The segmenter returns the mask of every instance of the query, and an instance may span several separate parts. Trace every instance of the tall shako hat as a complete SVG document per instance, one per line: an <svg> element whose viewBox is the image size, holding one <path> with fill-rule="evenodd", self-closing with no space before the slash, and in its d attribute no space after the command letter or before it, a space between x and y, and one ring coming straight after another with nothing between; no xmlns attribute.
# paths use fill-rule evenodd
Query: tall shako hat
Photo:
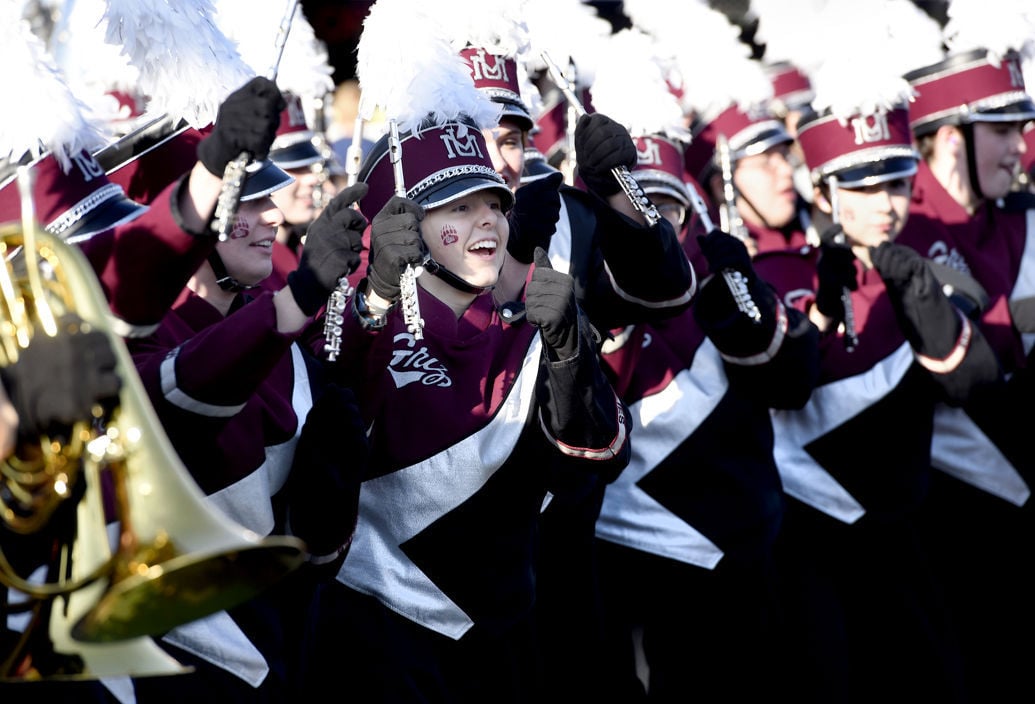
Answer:
<svg viewBox="0 0 1035 704"><path fill-rule="evenodd" d="M501 108L472 83L467 65L449 41L448 34L434 12L414 0L376 0L365 19L357 50L357 75L361 90L359 113L368 120L379 110L396 123L400 134L402 174L407 196L427 208L439 207L473 192L490 189L498 193L505 210L513 205L513 194L495 170L480 129L497 127ZM361 166L359 178L370 186L359 208L371 220L395 194L396 186L389 142L390 134L386 134L375 144ZM397 46L406 46L407 52L398 52Z"/></svg>
<svg viewBox="0 0 1035 704"><path fill-rule="evenodd" d="M187 171L196 161L197 144L213 125L220 105L227 96L250 79L255 73L242 59L236 47L217 26L210 0L186 0L176 3L147 4L129 0L110 0L101 27L106 27L106 41L121 46L122 53L139 72L139 92L148 96L148 106L141 126L98 152L96 156L113 179L125 185L147 202ZM257 199L292 182L293 178L268 159L248 163L241 201ZM276 27L266 29L271 48Z"/></svg>
<svg viewBox="0 0 1035 704"><path fill-rule="evenodd" d="M1030 3L1019 0L1003 0L990 9L988 1L952 0L948 5L943 37L947 51L945 59L904 74L916 93L911 112L911 123L916 136L925 136L944 124L967 125L976 122L1014 122L1035 119L1035 103L1025 87L1022 64L1035 53L1035 14Z"/></svg>
<svg viewBox="0 0 1035 704"><path fill-rule="evenodd" d="M669 88L665 63L667 57L659 56L653 38L638 28L621 29L607 39L607 45L598 62L593 90L596 108L624 126L630 133L637 148L637 164L630 172L647 194L664 194L675 198L685 207L690 205L690 197L684 182L683 150L691 135L682 125L683 112L678 101Z"/></svg>
<svg viewBox="0 0 1035 704"><path fill-rule="evenodd" d="M314 141L316 135L308 125L301 97L292 93L283 93L286 105L280 116L280 122L269 155L270 159L280 167L287 170L307 167L318 162L323 158Z"/></svg>
<svg viewBox="0 0 1035 704"><path fill-rule="evenodd" d="M771 108L774 113L781 116L793 111L802 109L808 106L814 96L814 92L811 81L805 73L796 66L788 62L779 62L775 63L766 63L764 68L773 88L773 97L771 101Z"/></svg>
<svg viewBox="0 0 1035 704"><path fill-rule="evenodd" d="M528 30L522 18L522 3L511 0L483 0L478 4L477 12L471 12L470 3L465 0L440 0L436 5L436 12L447 32L448 39L467 64L476 87L502 106L502 117L512 117L526 130L531 130L534 124L530 108L523 100L521 80L527 81L527 70L525 66L529 44Z"/></svg>
<svg viewBox="0 0 1035 704"><path fill-rule="evenodd" d="M809 110L798 124L798 138L814 185L820 185L836 175L840 187L858 188L915 175L920 156L913 146L908 107L912 90L901 74L904 63L921 48L916 45L919 32L907 31L912 24L929 22L908 0L882 0L879 8L845 0L832 0L817 17L827 42L839 48L812 72L816 95ZM872 59L861 65L857 60L859 51L868 51Z"/></svg>
<svg viewBox="0 0 1035 704"><path fill-rule="evenodd" d="M49 107L42 111L8 110L0 122L0 160L6 164L5 172L0 178L0 221L18 221L21 216L21 202L13 166L28 164L33 180L32 194L37 218L44 228L70 242L77 242L141 215L147 208L130 200L118 185L110 183L88 151L103 142L102 130L85 118L86 106L73 95L41 41L22 18L17 3L7 3L0 11L0 60L6 69L7 93L11 95L36 95Z"/></svg>
<svg viewBox="0 0 1035 704"><path fill-rule="evenodd" d="M740 30L722 13L702 3L674 4L667 18L638 10L632 16L636 24L672 49L679 74L682 78L683 107L693 113L692 141L686 151L686 171L700 181L706 180L716 166L716 145L720 135L726 137L734 159L763 152L776 145L793 141L782 122L770 111L769 104L773 94L772 86L760 62L752 59L750 47L740 40Z"/></svg>
<svg viewBox="0 0 1035 704"><path fill-rule="evenodd" d="M334 89L333 70L329 63L326 45L318 39L299 2L295 9L278 67L276 81L287 103L269 157L282 169L295 169L313 165L323 158L317 143L319 136L313 127L317 124L315 106ZM218 28L235 44L244 62L257 74L266 74L274 57L275 30L282 21L287 2L272 2L256 3L251 0L216 0L217 11L215 18Z"/></svg>
<svg viewBox="0 0 1035 704"><path fill-rule="evenodd" d="M540 77L543 108L536 117L536 129L533 134L534 146L553 164L558 164L566 158L575 125L569 122L570 113L567 100L550 76L543 55L547 55L573 83L573 91L589 114L595 111L595 102L591 93L595 83L597 62L612 31L611 23L598 15L595 7L580 0L525 0L521 12L528 30L529 44L527 67L531 73Z"/></svg>

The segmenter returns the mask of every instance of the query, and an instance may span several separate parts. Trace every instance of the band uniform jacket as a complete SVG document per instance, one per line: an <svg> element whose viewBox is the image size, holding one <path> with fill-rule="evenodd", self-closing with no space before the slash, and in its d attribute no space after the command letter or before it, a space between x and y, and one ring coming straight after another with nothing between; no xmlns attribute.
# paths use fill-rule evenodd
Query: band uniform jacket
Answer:
<svg viewBox="0 0 1035 704"><path fill-rule="evenodd" d="M126 337L146 336L154 331L187 282L214 247L214 238L189 234L179 226L180 218L175 202L184 178L164 188L149 205L148 210L134 220L98 233L80 242L79 246L93 267L109 303L113 332Z"/></svg>
<svg viewBox="0 0 1035 704"><path fill-rule="evenodd" d="M185 289L156 332L147 337L128 341L134 362L164 428L182 460L215 509L226 513L235 521L261 536L286 532L283 504L273 501L287 481L302 422L312 406L318 371L294 337L277 332L272 292L263 292L253 300L240 293L226 318L208 302ZM261 645L254 642L225 611L176 628L162 639L185 649L257 687L269 670ZM248 603L237 609L247 614Z"/></svg>
<svg viewBox="0 0 1035 704"><path fill-rule="evenodd" d="M850 352L841 331L820 337L820 379L807 404L801 410L774 410L775 455L786 493L845 524L853 524L868 513L875 520L895 520L914 511L922 500L927 485L935 404L943 399L937 376L953 377L957 385L986 378L985 371L962 363L936 372L922 366L899 325L883 281L876 270L866 270L856 262L858 289L850 293L858 344ZM786 304L806 311L815 296L818 249L807 247L794 251L775 252L755 258L758 274L775 286ZM956 349L964 358L972 351L959 340ZM975 329L972 337L987 345Z"/></svg>
<svg viewBox="0 0 1035 704"><path fill-rule="evenodd" d="M915 181L909 222L898 239L930 259L974 278L988 297L979 319L981 330L997 354L1009 380L993 394L975 400L961 408L938 407L936 414L932 461L938 469L992 495L1019 506L1029 500L1031 483L1035 478L1035 451L1028 440L1025 415L1014 412L1032 397L1031 351L1035 341L1035 208L1031 198L1018 193L1011 196L1001 205L986 200L972 216L957 203L935 178L926 163L921 163Z"/></svg>
<svg viewBox="0 0 1035 704"><path fill-rule="evenodd" d="M370 427L371 475L361 484L359 518L351 547L337 578L342 584L374 598L411 621L453 639L461 639L472 627L498 633L528 613L534 600L534 554L538 517L547 492L580 480L562 476L597 473L615 477L629 460L626 410L601 371L594 346L585 331L576 356L562 362L547 362L538 329L526 321L520 304L497 310L490 295L479 296L458 320L449 307L418 287L420 311L424 321L423 340L408 332L397 305L380 330L363 330L355 315L346 315L340 366L355 376L361 409Z"/></svg>
<svg viewBox="0 0 1035 704"><path fill-rule="evenodd" d="M741 313L729 316L728 290L720 276L706 279L694 307L674 318L652 325L629 326L604 345L603 359L614 375L616 388L629 406L633 421L631 465L606 490L596 537L635 549L710 569L728 552L744 556L760 555L771 547L783 514L783 491L773 456L773 438L769 409L802 407L818 377L818 331L801 312L783 305L762 283L754 295L762 317L757 323ZM697 318L707 317L716 323L714 338L707 336Z"/></svg>

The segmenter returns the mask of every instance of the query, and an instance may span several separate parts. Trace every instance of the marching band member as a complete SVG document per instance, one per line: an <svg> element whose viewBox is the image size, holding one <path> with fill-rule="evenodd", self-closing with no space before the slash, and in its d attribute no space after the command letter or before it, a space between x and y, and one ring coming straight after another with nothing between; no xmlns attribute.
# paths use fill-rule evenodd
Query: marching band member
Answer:
<svg viewBox="0 0 1035 704"><path fill-rule="evenodd" d="M958 643L918 527L928 485L935 406L941 402L958 405L999 378L998 361L984 336L950 301L919 254L896 241L910 217L909 197L918 159L908 128L908 88L893 63L898 56L885 26L867 20L867 10L845 3L840 12L853 12L856 46L840 35L839 52L813 76L817 90L812 112L799 122L799 139L816 188L812 202L832 220L818 247L763 254L754 260L758 273L776 286L785 303L805 311L821 331L820 381L803 410L774 410L775 459L789 500L776 551L788 634L781 686L801 701L868 701L891 687L908 698L933 697L941 701L961 701ZM858 74L847 65L863 47L885 61L867 64L867 80L845 80Z"/></svg>
<svg viewBox="0 0 1035 704"><path fill-rule="evenodd" d="M525 702L536 698L537 643L533 635L540 511L548 491L558 494L595 476L612 479L628 461L626 410L603 376L588 319L577 303L573 278L553 268L541 246L533 254L531 275L520 299L500 302L491 294L507 254L513 193L493 167L482 130L498 125L499 108L462 73L451 70L459 56L448 40L430 33L435 26L417 5L379 0L366 20L358 51L362 96L398 122L400 144L388 132L365 159L359 178L371 187L359 206L371 216L369 264L347 311L338 366L357 382L360 404L371 432L372 465L361 487L359 524L336 585L324 589L325 607L335 614L325 619L312 653L314 692L339 683L343 662L370 702ZM420 318L408 326L405 267L425 261L415 291ZM402 42L414 64L387 75L382 53ZM399 83L412 86L403 105L376 101ZM393 173L393 154L401 158L401 185Z"/></svg>
<svg viewBox="0 0 1035 704"><path fill-rule="evenodd" d="M504 300L523 285L536 247L547 249L552 266L573 276L580 304L595 328L601 331L643 321L670 317L687 308L696 290L696 281L673 230L663 218L652 224L637 210L614 176L613 169L635 165L635 147L627 129L604 112L587 112L572 125L579 187L563 183L563 174L546 164L525 164L525 148L531 144L536 93L527 83L529 68L550 72L542 55L564 63L568 53L588 74L592 53L594 26L592 20L603 21L580 3L537 2L522 5L520 22L485 22L482 36L470 29L460 38L468 44L462 51L476 86L504 108L497 128L485 133L494 166L515 193L515 205L508 215L511 228L507 260L495 295ZM600 644L594 528L606 484L594 481L579 492L554 496L543 512L537 595L539 646L544 679L543 697L560 700L585 694L585 674L596 670ZM562 22L568 29L563 53L554 46L546 24ZM502 1L494 16L506 20L508 3ZM495 38L516 36L509 45ZM571 23L558 18L570 12Z"/></svg>
<svg viewBox="0 0 1035 704"><path fill-rule="evenodd" d="M904 240L925 257L977 281L979 292L973 315L1010 377L1004 387L958 408L940 407L935 418L934 473L925 525L939 551L932 556L946 583L951 607L960 629L969 694L975 699L1013 697L1010 672L1016 672L1032 656L1032 649L1014 640L1016 630L1035 627L1035 610L1031 606L1032 579L1021 556L1031 553L1035 510L1029 493L1035 479L1035 459L1024 420L1014 411L1031 399L1032 344L1035 339L1035 291L1030 282L1035 260L1032 254L1034 202L1030 193L1016 188L1026 150L1023 131L1035 121L1035 105L1024 81L1024 66L1034 52L1035 26L1029 12L1005 7L990 16L979 3L949 2L943 36L948 52L925 64L913 64L905 75L916 95L909 114L912 131L922 156L911 201L911 216L926 223L923 229L904 233Z"/></svg>
<svg viewBox="0 0 1035 704"><path fill-rule="evenodd" d="M785 306L755 273L745 244L716 228L689 227L693 212L691 194L685 184L682 131L675 128L682 112L664 83L657 86L653 103L645 91L620 90L608 96L602 69L594 93L596 104L634 127L638 162L632 174L684 240L693 232L704 261L702 287L691 309L669 320L625 327L604 344L603 359L633 417L631 465L606 490L595 532L599 542L606 651L594 678L605 692L622 701L750 700L770 693L775 682L780 618L773 547L782 519L784 498L774 459L769 408L800 408L808 398L818 373L818 332L802 313ZM636 647L643 656L646 683L637 681ZM614 56L628 56L618 42L630 29L615 34ZM670 123L661 122L665 98L672 104Z"/></svg>
<svg viewBox="0 0 1035 704"><path fill-rule="evenodd" d="M265 136L265 146L253 144L250 152L259 167L246 179L233 230L198 269L154 334L129 341L136 367L172 443L211 503L259 535L292 534L304 539L310 552L308 568L245 604L172 630L161 641L177 659L194 665L196 673L166 683L138 677L134 685L140 702L220 697L233 701L284 701L297 687L295 668L305 627L310 580L333 574L348 546L355 519L356 481L365 466L366 443L351 391L328 384L318 362L297 342L341 275L359 264L358 247L366 221L348 206L366 191L361 187L344 192L309 230L309 245L285 286L275 292L259 286L272 272L272 244L283 217L269 195L292 179L266 158L284 104L275 83L258 77L228 99L217 118L215 130L198 144L198 159L214 178L240 151L235 130L252 130ZM242 119L241 102L257 95L268 97L262 125ZM223 130L224 120L235 120L233 129Z"/></svg>

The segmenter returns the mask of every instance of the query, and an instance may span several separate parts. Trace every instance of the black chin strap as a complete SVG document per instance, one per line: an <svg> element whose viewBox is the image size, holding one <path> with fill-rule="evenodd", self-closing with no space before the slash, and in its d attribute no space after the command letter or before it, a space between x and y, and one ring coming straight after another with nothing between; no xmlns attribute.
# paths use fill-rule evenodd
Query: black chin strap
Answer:
<svg viewBox="0 0 1035 704"><path fill-rule="evenodd" d="M976 162L974 142L974 130L972 122L966 122L960 126L964 138L968 169L968 176L973 190L977 199L982 200L985 198L979 180Z"/></svg>
<svg viewBox="0 0 1035 704"><path fill-rule="evenodd" d="M452 287L462 292L469 293L479 294L493 288L492 286L476 286L469 283L444 267L433 259L429 258L423 265L424 270L440 279Z"/></svg>
<svg viewBox="0 0 1035 704"><path fill-rule="evenodd" d="M237 293L254 288L258 285L246 285L241 283L228 274L224 262L214 248L208 257L208 261L216 277L216 282L222 290Z"/></svg>

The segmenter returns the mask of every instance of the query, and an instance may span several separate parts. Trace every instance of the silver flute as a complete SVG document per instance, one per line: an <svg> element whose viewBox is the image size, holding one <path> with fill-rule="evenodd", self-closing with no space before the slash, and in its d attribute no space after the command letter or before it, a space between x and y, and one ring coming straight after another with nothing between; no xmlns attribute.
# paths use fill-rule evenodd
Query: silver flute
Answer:
<svg viewBox="0 0 1035 704"><path fill-rule="evenodd" d="M747 230L736 205L736 194L733 182L733 172L731 151L725 136L720 134L716 146L722 175L724 203L720 211L721 231L745 242L748 236ZM720 272L739 310L755 323L761 323L761 312L751 296L745 276L735 269L727 268ZM687 188L698 215L709 232L715 228L710 218L703 200L692 184L687 183Z"/></svg>
<svg viewBox="0 0 1035 704"><path fill-rule="evenodd" d="M636 210L643 215L649 226L654 226L660 221L661 216L656 207L649 199L630 173L628 168L623 165L611 169L612 173L622 189ZM546 65L552 79L564 95L568 102L569 108L573 110L577 119L587 112L572 88L572 83L552 60L546 52L542 52L540 56Z"/></svg>
<svg viewBox="0 0 1035 704"><path fill-rule="evenodd" d="M856 329L854 314L854 307L850 297L851 293L849 288L844 286L841 292L841 299L844 316L843 322L845 347L848 352L852 352L858 344L858 337ZM838 225L840 221L839 215L838 186L838 179L836 175L832 175L827 179L830 191L831 218L834 225ZM831 244L842 246L849 246L842 230L833 239Z"/></svg>

